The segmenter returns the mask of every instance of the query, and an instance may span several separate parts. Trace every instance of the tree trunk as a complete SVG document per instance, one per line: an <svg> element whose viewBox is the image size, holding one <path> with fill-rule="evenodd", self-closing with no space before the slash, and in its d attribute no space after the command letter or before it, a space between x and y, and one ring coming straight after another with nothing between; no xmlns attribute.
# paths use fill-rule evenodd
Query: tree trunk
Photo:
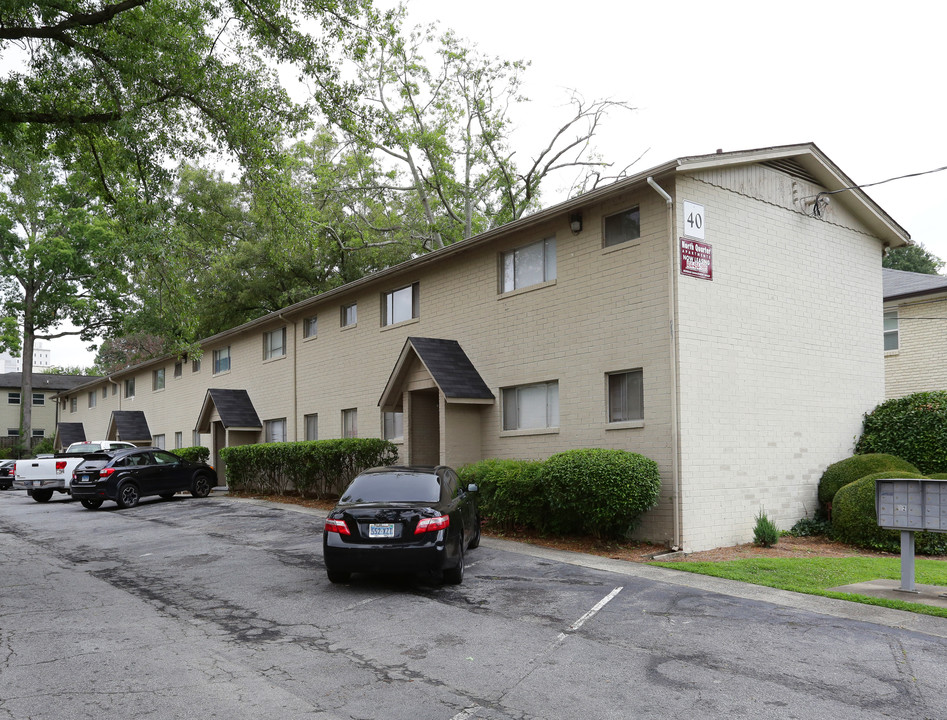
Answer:
<svg viewBox="0 0 947 720"><path fill-rule="evenodd" d="M21 444L26 450L28 454L32 455L32 367L35 338L35 328L33 323L32 304L32 298L27 294L25 301L25 307L23 327L21 388L20 404L21 410L20 432Z"/></svg>

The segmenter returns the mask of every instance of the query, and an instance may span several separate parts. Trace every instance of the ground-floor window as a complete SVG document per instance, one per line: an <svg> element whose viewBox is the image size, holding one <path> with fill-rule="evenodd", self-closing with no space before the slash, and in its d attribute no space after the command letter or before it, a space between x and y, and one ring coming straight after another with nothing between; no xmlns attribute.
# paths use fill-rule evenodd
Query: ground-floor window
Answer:
<svg viewBox="0 0 947 720"><path fill-rule="evenodd" d="M383 438L390 441L403 441L403 412L385 412L383 420Z"/></svg>
<svg viewBox="0 0 947 720"><path fill-rule="evenodd" d="M618 422L643 420L643 373L641 369L608 373L608 422Z"/></svg>
<svg viewBox="0 0 947 720"><path fill-rule="evenodd" d="M503 430L511 430L553 428L559 426L559 400L558 381L547 382L520 386L503 389Z"/></svg>
<svg viewBox="0 0 947 720"><path fill-rule="evenodd" d="M286 418L281 418L272 420L265 421L265 437L264 441L269 443L274 442L286 442Z"/></svg>
<svg viewBox="0 0 947 720"><path fill-rule="evenodd" d="M354 438L358 437L357 417L357 409L346 409L342 410L342 434L343 438Z"/></svg>
<svg viewBox="0 0 947 720"><path fill-rule="evenodd" d="M179 432L175 432L175 449L181 449L183 446L183 432L177 431Z"/></svg>
<svg viewBox="0 0 947 720"><path fill-rule="evenodd" d="M308 441L313 441L318 440L318 414L308 414L304 416L305 424L305 439Z"/></svg>
<svg viewBox="0 0 947 720"><path fill-rule="evenodd" d="M160 434L153 436L153 446L161 449L165 448L165 434Z"/></svg>

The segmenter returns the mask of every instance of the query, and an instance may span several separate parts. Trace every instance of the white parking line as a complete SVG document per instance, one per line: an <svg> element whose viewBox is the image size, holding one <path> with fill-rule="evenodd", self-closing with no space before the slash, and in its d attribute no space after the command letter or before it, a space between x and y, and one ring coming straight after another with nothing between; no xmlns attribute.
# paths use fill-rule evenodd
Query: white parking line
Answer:
<svg viewBox="0 0 947 720"><path fill-rule="evenodd" d="M451 718L450 720L467 720L473 717L480 708L477 704L473 706L465 709Z"/></svg>
<svg viewBox="0 0 947 720"><path fill-rule="evenodd" d="M616 588L595 605L591 610L586 613L570 626L566 631L559 634L558 641L560 642L567 637L567 634L577 631L584 623L596 614L609 602L623 590L623 585Z"/></svg>

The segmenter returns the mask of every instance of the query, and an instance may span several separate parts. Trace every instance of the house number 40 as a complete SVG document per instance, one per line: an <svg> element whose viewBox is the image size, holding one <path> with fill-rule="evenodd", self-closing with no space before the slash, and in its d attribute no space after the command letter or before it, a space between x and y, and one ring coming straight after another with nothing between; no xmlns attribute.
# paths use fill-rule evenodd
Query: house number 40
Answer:
<svg viewBox="0 0 947 720"><path fill-rule="evenodd" d="M704 207L702 205L685 200L683 204L684 208L684 235L688 237L701 240L705 239Z"/></svg>

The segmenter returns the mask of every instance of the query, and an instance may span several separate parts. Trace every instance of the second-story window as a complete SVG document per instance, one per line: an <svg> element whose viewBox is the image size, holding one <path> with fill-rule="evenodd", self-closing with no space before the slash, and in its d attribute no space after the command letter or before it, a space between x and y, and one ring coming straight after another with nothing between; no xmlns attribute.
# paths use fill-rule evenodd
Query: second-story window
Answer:
<svg viewBox="0 0 947 720"><path fill-rule="evenodd" d="M129 378L124 381L124 396L126 399L135 397L135 378Z"/></svg>
<svg viewBox="0 0 947 720"><path fill-rule="evenodd" d="M264 333L264 360L267 360L285 356L286 352L286 328L284 327L276 330Z"/></svg>
<svg viewBox="0 0 947 720"><path fill-rule="evenodd" d="M382 297L383 303L383 325L391 325L419 317L419 282L390 292L384 293Z"/></svg>
<svg viewBox="0 0 947 720"><path fill-rule="evenodd" d="M888 310L884 311L884 351L899 350L899 320L898 309L893 310Z"/></svg>
<svg viewBox="0 0 947 720"><path fill-rule="evenodd" d="M216 374L227 372L231 369L231 364L230 345L225 348L214 350L213 355L213 372Z"/></svg>
<svg viewBox="0 0 947 720"><path fill-rule="evenodd" d="M95 408L97 404L97 392L92 391L88 393L88 408Z"/></svg>
<svg viewBox="0 0 947 720"><path fill-rule="evenodd" d="M502 275L501 292L508 292L518 289L547 282L556 279L556 241L553 237L503 253L502 258Z"/></svg>
<svg viewBox="0 0 947 720"><path fill-rule="evenodd" d="M163 390L165 387L165 368L161 368L153 371L153 390Z"/></svg>
<svg viewBox="0 0 947 720"><path fill-rule="evenodd" d="M304 319L304 326L303 335L304 339L316 337L318 333L318 320L317 315Z"/></svg>
<svg viewBox="0 0 947 720"><path fill-rule="evenodd" d="M347 305L343 305L341 308L341 318L340 322L342 327L347 327L356 325L357 321L357 303L352 303Z"/></svg>
<svg viewBox="0 0 947 720"><path fill-rule="evenodd" d="M605 247L617 245L640 237L640 213L638 205L621 212L606 216L603 221L603 242Z"/></svg>

